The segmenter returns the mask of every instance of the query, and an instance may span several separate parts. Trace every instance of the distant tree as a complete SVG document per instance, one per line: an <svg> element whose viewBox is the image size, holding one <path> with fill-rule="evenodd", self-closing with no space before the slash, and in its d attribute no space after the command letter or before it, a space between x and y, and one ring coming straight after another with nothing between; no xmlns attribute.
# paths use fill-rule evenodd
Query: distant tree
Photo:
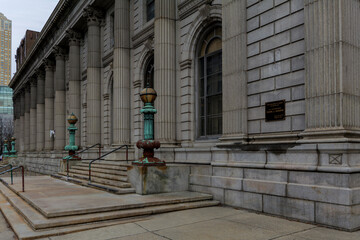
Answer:
<svg viewBox="0 0 360 240"><path fill-rule="evenodd" d="M1 151L1 155L3 151L4 141L6 138L10 143L10 140L13 136L13 119L10 117L8 117L0 116L0 137ZM8 144L8 146L10 150L10 146Z"/></svg>

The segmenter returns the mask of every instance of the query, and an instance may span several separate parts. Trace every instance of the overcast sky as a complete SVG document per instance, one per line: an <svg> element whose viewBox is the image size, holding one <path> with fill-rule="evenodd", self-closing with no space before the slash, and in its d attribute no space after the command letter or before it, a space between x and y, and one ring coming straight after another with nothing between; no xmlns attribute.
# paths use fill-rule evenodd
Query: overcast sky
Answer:
<svg viewBox="0 0 360 240"><path fill-rule="evenodd" d="M12 21L12 50L11 54L12 62L11 66L12 72L11 76L13 76L15 72L16 68L15 61L15 56L16 50L20 43L21 39L25 36L25 32L27 29L36 31L40 32L49 17L54 9L59 0L0 0L0 10L6 17Z"/></svg>

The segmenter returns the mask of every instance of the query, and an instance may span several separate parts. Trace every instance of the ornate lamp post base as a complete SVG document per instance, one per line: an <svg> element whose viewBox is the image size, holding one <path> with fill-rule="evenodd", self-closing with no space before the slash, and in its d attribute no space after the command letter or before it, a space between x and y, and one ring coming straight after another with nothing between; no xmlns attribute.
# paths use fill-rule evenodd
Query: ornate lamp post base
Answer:
<svg viewBox="0 0 360 240"><path fill-rule="evenodd" d="M154 156L154 149L158 149L160 146L160 142L155 140L139 140L136 145L138 149L144 149L143 152L143 157L133 162L133 165L144 166L165 166L166 164L165 162L155 157Z"/></svg>
<svg viewBox="0 0 360 240"><path fill-rule="evenodd" d="M69 115L67 120L70 125L68 128L69 134L69 144L65 146L65 150L68 151L68 156L67 156L62 159L67 160L80 160L81 158L75 155L75 151L79 150L78 149L78 146L75 145L75 133L77 129L75 126L78 120L76 116L72 113L73 114Z"/></svg>
<svg viewBox="0 0 360 240"><path fill-rule="evenodd" d="M138 149L143 149L143 155L140 159L133 162L132 165L145 166L166 166L165 162L155 157L154 156L154 149L158 149L160 146L160 142L155 140L154 139L154 115L158 111L155 109L153 104L156 98L157 94L155 90L147 85L147 87L143 89L140 93L141 100L143 101L145 105L140 111L144 116L144 140L139 140L136 145Z"/></svg>

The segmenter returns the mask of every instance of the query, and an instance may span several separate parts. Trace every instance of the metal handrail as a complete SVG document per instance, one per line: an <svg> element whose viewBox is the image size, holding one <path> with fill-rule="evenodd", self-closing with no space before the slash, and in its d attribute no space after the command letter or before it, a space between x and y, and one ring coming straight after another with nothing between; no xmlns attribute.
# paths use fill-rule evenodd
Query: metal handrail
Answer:
<svg viewBox="0 0 360 240"><path fill-rule="evenodd" d="M12 171L18 169L18 168L22 168L22 191L25 192L24 181L24 167L22 166L17 166L19 167L14 167L5 171L1 172L0 171L0 175L4 174L8 172L11 172L11 185L13 184L12 173Z"/></svg>
<svg viewBox="0 0 360 240"><path fill-rule="evenodd" d="M101 143L97 143L84 149L80 151L74 153L73 156L77 156L77 155L82 153L96 146L99 146L99 158L101 158ZM66 159L67 171L67 181L69 178L69 159Z"/></svg>
<svg viewBox="0 0 360 240"><path fill-rule="evenodd" d="M121 146L103 155L98 158L91 161L90 160L89 167L89 183L91 183L91 166L93 162L100 160L104 157L124 147L126 147L126 161L128 161L128 151L129 145L124 144L124 145Z"/></svg>
<svg viewBox="0 0 360 240"><path fill-rule="evenodd" d="M77 155L82 153L90 149L96 147L94 146L99 146L99 158L101 155L101 143L97 143L84 149L75 153L74 155Z"/></svg>
<svg viewBox="0 0 360 240"><path fill-rule="evenodd" d="M5 168L9 166L10 166L10 171L13 167L12 164L6 164L8 165L1 166L0 169ZM13 173L11 170L11 184L13 184Z"/></svg>

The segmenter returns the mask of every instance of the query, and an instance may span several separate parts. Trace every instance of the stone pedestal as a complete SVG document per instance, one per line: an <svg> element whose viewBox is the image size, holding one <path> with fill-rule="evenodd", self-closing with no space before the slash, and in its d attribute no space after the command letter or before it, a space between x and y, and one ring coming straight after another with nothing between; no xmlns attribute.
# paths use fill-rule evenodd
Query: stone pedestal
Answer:
<svg viewBox="0 0 360 240"><path fill-rule="evenodd" d="M164 193L168 192L187 191L189 187L189 181L190 167L182 165L172 165L168 166L132 166L128 167L128 172L129 180L135 189L137 194L145 195L150 194Z"/></svg>
<svg viewBox="0 0 360 240"><path fill-rule="evenodd" d="M60 163L60 171L65 172L67 172L67 161L64 159L62 159ZM81 160L76 159L67 160L69 161L69 169L73 166L79 163Z"/></svg>

